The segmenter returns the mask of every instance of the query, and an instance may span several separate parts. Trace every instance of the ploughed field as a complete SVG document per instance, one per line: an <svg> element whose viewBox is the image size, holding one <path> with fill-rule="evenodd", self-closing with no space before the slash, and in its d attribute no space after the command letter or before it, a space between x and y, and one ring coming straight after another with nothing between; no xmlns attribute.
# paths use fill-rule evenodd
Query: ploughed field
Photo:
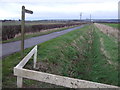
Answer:
<svg viewBox="0 0 120 90"><path fill-rule="evenodd" d="M101 27L105 27L100 24L91 24L79 29L70 32L66 34L48 41L38 45L37 65L37 69L35 70L53 74L65 76L80 79L96 82L102 83L119 86L118 85L118 43L116 35L117 31L114 32L114 34L111 34L111 30L106 31ZM19 52L6 57L3 61L3 87L11 87L15 88L16 86L16 78L13 74L13 67L17 65L21 60ZM53 85L44 83L26 79L25 78L23 83L23 87L36 88L34 87L42 88L40 87L48 88L46 87L55 88L60 86ZM34 70L33 69L33 60L30 60L25 67L25 68ZM26 54L33 48L29 48L25 50L25 54Z"/></svg>

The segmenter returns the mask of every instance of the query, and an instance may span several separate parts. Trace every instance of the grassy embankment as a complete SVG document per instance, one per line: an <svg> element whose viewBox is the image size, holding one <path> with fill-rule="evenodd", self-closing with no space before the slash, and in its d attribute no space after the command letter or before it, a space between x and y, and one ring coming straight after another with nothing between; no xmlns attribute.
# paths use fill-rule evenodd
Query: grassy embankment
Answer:
<svg viewBox="0 0 120 90"><path fill-rule="evenodd" d="M70 28L74 28L75 27L79 25L76 25L76 26L72 26L61 28L57 29L59 28L55 29L51 30L53 29L50 30L40 31L42 32L31 33L25 34L25 39L26 39L39 36L46 35L51 33L60 31L65 30ZM21 36L20 35L14 38L2 41L2 43L14 42L15 41L21 40ZM0 43L1 43L1 42L0 41Z"/></svg>
<svg viewBox="0 0 120 90"><path fill-rule="evenodd" d="M93 64L93 74L92 72L93 77L97 77L92 79L94 80L92 81L96 81L109 84L116 85L118 84L118 65L117 67L118 63L118 45L114 37L109 37L105 34L104 34L101 32L95 27L95 31L96 31L94 35L95 35L93 47L92 53L93 51L92 57L93 55L93 60L95 60L95 62ZM102 42L101 40L102 38Z"/></svg>
<svg viewBox="0 0 120 90"><path fill-rule="evenodd" d="M116 63L117 63L117 45L114 41L113 38L109 37L101 32L95 27L93 29L93 26L86 26L86 27L70 32L69 33L56 38L43 43L38 45L38 59L37 57L38 62L38 66L40 67L39 71L41 71L56 74L76 78L93 81L103 83L115 85L118 83ZM16 53L7 57L3 60L3 87L16 87L16 77L13 76L13 67L17 65L20 61L20 53ZM54 87L54 85L47 84L38 82L36 81L24 79L24 87ZM112 64L108 62L108 59L101 50L101 47L111 56L109 60L111 60ZM32 68L32 61L33 63L32 59L26 66L25 68L33 69ZM100 39L102 36L104 43L103 42L104 46L105 47L101 46L101 42ZM25 51L26 55L32 48L28 48L30 49L26 49Z"/></svg>

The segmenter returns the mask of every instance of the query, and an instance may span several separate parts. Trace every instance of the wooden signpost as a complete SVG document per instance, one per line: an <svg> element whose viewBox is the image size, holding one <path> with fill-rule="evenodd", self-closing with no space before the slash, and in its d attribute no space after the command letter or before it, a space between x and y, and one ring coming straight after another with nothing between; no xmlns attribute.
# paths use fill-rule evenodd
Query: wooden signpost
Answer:
<svg viewBox="0 0 120 90"><path fill-rule="evenodd" d="M25 27L25 13L33 14L33 11L25 9L25 6L22 6L22 15L21 19L22 17L21 24L21 58L25 57L24 56L24 37L25 29L24 31Z"/></svg>

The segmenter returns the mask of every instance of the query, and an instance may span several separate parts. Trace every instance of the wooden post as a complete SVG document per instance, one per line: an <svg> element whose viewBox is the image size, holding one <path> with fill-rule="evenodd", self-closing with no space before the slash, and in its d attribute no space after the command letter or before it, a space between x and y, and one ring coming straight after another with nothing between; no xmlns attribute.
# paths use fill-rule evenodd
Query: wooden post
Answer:
<svg viewBox="0 0 120 90"><path fill-rule="evenodd" d="M34 57L34 64L33 68L36 69L36 65L37 59L37 46L35 46L35 50Z"/></svg>
<svg viewBox="0 0 120 90"><path fill-rule="evenodd" d="M22 15L21 19L22 17L21 24L21 58L25 57L24 56L24 34L25 22L25 6L22 6Z"/></svg>
<svg viewBox="0 0 120 90"><path fill-rule="evenodd" d="M21 58L25 57L24 56L24 37L25 29L24 31L25 27L25 13L33 14L33 11L25 9L25 6L22 6L22 15L21 19L22 17L21 24Z"/></svg>
<svg viewBox="0 0 120 90"><path fill-rule="evenodd" d="M17 88L22 88L23 78L18 76L17 79Z"/></svg>

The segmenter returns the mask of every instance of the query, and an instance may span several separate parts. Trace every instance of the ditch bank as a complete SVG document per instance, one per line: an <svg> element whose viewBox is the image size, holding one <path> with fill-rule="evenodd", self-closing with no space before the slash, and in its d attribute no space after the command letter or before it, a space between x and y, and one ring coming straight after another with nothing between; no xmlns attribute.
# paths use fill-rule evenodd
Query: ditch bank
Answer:
<svg viewBox="0 0 120 90"><path fill-rule="evenodd" d="M112 61L117 62L117 55L114 54L117 47L114 45L109 46L111 47L106 47L110 44L115 44L113 40L105 34L99 31L100 30L93 25L88 26L84 27L83 28L72 31L66 34L51 40L50 40L38 45L37 66L37 67L36 71L40 71L49 73L59 75L80 79L107 84L113 85L117 85L118 81L117 74L117 68L112 64L108 63L108 62L102 50L101 51L101 47L103 48L102 44L104 44L104 49L111 56L112 55L113 57L109 60L114 60ZM16 79L13 75L12 71L14 66L16 66L20 60L20 53L17 53L12 55L7 58L4 58L7 60L3 60L3 79L3 86L6 87L12 87L9 85L12 85L14 87L16 87ZM31 80L25 79L23 83L24 86L22 87L29 88L57 88L60 86L57 86L40 82L35 81ZM25 68L29 69L34 70L32 66L33 66L33 62L31 59L25 67ZM25 51L26 55L30 50L31 48L27 49ZM101 45L101 37L102 37L104 41ZM14 63L14 64L11 63L15 62ZM111 40L110 42L108 41ZM5 64L8 63L7 65ZM11 82L10 84L8 83Z"/></svg>

